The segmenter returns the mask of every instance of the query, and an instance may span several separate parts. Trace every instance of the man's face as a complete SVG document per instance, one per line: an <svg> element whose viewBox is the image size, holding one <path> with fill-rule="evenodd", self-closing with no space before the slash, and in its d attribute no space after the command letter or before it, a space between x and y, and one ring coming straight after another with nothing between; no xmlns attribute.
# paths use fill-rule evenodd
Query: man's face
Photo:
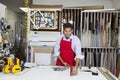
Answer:
<svg viewBox="0 0 120 80"><path fill-rule="evenodd" d="M65 28L63 32L64 32L65 37L68 38L70 37L73 31L71 28Z"/></svg>

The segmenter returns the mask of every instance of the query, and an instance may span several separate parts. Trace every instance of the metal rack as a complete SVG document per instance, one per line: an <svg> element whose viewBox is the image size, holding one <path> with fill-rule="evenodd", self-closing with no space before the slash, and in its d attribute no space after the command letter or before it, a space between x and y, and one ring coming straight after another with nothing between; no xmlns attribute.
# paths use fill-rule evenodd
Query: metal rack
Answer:
<svg viewBox="0 0 120 80"><path fill-rule="evenodd" d="M81 22L80 24L81 20L80 22L81 18L81 10L83 9L79 8L63 8L62 11L62 23L64 23L68 22L72 24L73 26L73 31L74 29L73 34L74 34L78 36L80 39L80 26Z"/></svg>
<svg viewBox="0 0 120 80"><path fill-rule="evenodd" d="M81 66L89 66L100 67L104 67L111 71L113 74L116 74L117 58L118 48L111 47L109 48L105 47L101 47L93 48L95 47L90 47L88 48L82 48L82 53L85 57L84 60L81 61Z"/></svg>
<svg viewBox="0 0 120 80"><path fill-rule="evenodd" d="M118 42L119 44L118 35L119 37L118 30L120 25L118 15L120 15L120 13L119 11L107 10L99 10L101 11L93 10L94 11L89 10L87 11L82 11L81 14L82 18L81 19L81 42L83 49L82 47L82 52L85 56L85 58L82 62L82 65L85 66L90 66L101 67L105 67L109 70L114 74L116 74L117 59L118 49Z"/></svg>

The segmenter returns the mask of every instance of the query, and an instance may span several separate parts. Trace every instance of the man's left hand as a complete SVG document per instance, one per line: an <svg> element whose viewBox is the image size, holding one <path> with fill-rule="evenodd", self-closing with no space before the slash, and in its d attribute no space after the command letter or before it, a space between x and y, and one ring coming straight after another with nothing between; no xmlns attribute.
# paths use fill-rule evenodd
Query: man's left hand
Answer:
<svg viewBox="0 0 120 80"><path fill-rule="evenodd" d="M75 66L72 71L72 75L77 75L78 73L78 68Z"/></svg>

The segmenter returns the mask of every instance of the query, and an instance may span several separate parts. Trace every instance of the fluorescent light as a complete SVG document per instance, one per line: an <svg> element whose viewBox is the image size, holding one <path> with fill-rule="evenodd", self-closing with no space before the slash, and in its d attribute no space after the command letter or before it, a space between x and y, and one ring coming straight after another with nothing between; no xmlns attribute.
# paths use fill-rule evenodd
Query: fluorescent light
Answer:
<svg viewBox="0 0 120 80"><path fill-rule="evenodd" d="M37 11L42 10L50 10L48 11L52 10L50 11L55 10L61 11L63 9L57 8L30 8L30 10L39 10Z"/></svg>
<svg viewBox="0 0 120 80"><path fill-rule="evenodd" d="M22 11L27 12L29 8L25 7L20 7L20 8Z"/></svg>
<svg viewBox="0 0 120 80"><path fill-rule="evenodd" d="M112 11L116 9L97 9L95 10L85 10L81 12L96 12L107 11Z"/></svg>
<svg viewBox="0 0 120 80"><path fill-rule="evenodd" d="M31 8L23 7L19 7L22 11L27 12L29 10L27 9L34 10L39 10L37 11L42 10L57 10L61 11L61 9L59 8Z"/></svg>

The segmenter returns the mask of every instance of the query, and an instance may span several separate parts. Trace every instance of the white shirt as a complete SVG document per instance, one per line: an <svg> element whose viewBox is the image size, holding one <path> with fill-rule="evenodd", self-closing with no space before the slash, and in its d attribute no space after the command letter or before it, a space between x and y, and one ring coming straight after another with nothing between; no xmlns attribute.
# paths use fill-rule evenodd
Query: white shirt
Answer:
<svg viewBox="0 0 120 80"><path fill-rule="evenodd" d="M84 57L81 53L81 45L80 41L78 37L74 35L71 35L69 39L66 39L64 35L62 35L57 39L56 44L54 50L54 55L52 56L56 56L56 57L60 55L60 42L63 37L63 40L70 41L72 38L72 45L71 46L73 51L74 51L76 55L75 59L78 58L83 59Z"/></svg>

